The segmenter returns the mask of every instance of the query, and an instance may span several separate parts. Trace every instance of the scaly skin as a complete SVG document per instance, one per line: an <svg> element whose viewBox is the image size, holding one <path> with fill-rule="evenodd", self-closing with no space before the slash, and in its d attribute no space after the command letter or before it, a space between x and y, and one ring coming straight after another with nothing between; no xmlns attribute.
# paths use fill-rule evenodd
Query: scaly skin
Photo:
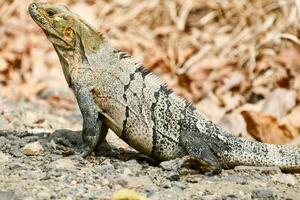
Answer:
<svg viewBox="0 0 300 200"><path fill-rule="evenodd" d="M83 155L87 156L100 143L104 141L108 128L112 129L121 139L137 150L157 160L168 160L186 156L197 162L201 170L216 173L220 172L222 168L231 168L238 165L267 166L277 166L286 171L296 172L300 171L300 153L299 149L256 142L242 138L234 137L207 119L195 109L193 105L179 97L162 83L160 79L152 73L148 72L131 57L111 47L104 37L80 18L65 7L42 3L32 3L29 7L29 11L33 19L42 29L53 45L60 59L65 77L69 85L74 91L84 119L82 135L84 144Z"/></svg>

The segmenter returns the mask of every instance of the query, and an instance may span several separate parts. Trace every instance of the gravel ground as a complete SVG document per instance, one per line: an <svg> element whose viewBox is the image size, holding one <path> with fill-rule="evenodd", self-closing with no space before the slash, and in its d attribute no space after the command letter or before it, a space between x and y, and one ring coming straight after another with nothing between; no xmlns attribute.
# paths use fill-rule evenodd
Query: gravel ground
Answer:
<svg viewBox="0 0 300 200"><path fill-rule="evenodd" d="M108 134L108 145L102 145L92 155L85 159L80 156L81 136L81 117L77 108L71 109L66 109L50 106L43 101L28 102L22 101L16 103L1 96L0 106L0 199L111 199L114 193L124 188L133 190L144 196L154 200L165 199L227 199L300 199L300 174L284 174L277 168L247 167L240 166L230 170L225 170L219 175L207 176L188 169L178 169L179 160L158 163L133 150L120 140L112 133Z"/></svg>

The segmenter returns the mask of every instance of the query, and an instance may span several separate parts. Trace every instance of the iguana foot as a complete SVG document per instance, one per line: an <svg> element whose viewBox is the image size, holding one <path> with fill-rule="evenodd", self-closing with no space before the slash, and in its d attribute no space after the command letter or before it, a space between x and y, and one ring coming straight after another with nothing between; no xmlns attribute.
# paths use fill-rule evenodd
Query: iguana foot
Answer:
<svg viewBox="0 0 300 200"><path fill-rule="evenodd" d="M221 167L213 165L210 164L212 163L209 163L203 160L196 158L198 157L188 155L182 158L180 168L187 168L195 170L197 170L201 173L205 173L203 174L208 175L217 174L221 172Z"/></svg>
<svg viewBox="0 0 300 200"><path fill-rule="evenodd" d="M216 174L221 172L221 169L214 166L210 165L207 163L193 156L188 155L181 158L177 158L172 160L164 161L163 161L158 165L163 169L169 171L179 172L181 174L189 174L200 173L208 175Z"/></svg>
<svg viewBox="0 0 300 200"><path fill-rule="evenodd" d="M222 169L220 164L218 160L205 142L201 139L200 134L193 132L186 131L186 132L181 133L180 138L180 142L188 153L188 155L183 163L183 166L188 165L194 168L199 170L204 173L211 174L220 173Z"/></svg>
<svg viewBox="0 0 300 200"><path fill-rule="evenodd" d="M98 143L98 137L96 136L87 136L83 138L83 142L82 153L81 152L82 157L87 157L96 147Z"/></svg>

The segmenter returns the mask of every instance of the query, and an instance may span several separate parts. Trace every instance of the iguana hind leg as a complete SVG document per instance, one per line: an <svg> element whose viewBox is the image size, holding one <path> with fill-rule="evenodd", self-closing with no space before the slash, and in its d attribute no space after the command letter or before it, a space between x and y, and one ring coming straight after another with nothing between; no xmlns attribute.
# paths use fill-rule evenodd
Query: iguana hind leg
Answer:
<svg viewBox="0 0 300 200"><path fill-rule="evenodd" d="M200 171L208 173L220 173L222 168L218 160L212 152L206 143L198 136L200 134L193 132L185 131L180 134L180 142L189 155L189 156L185 158L184 164L186 164L192 167L196 165L196 166Z"/></svg>
<svg viewBox="0 0 300 200"><path fill-rule="evenodd" d="M82 133L83 145L82 156L85 157L89 155L97 146L99 144L105 141L105 138L107 134L108 130L103 121L104 120L104 116L99 113L98 110L99 110L95 104L88 88L81 88L78 84L74 84L74 88L78 104L82 114L83 120L83 126Z"/></svg>

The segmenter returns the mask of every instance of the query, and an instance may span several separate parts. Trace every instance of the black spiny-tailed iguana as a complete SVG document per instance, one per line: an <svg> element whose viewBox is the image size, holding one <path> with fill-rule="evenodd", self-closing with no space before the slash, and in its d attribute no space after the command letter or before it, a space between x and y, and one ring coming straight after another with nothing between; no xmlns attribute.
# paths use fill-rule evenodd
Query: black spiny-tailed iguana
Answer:
<svg viewBox="0 0 300 200"><path fill-rule="evenodd" d="M198 161L200 169L215 173L221 172L221 168L231 168L238 165L267 166L277 166L286 171L300 171L300 150L295 148L259 143L242 138L234 137L207 119L195 109L193 105L179 97L164 85L159 78L153 74L148 72L130 56L110 46L106 39L77 15L64 6L53 5L44 3L32 3L29 7L29 11L33 19L42 29L55 48L60 60L66 80L75 93L83 118L83 129L82 133L84 145L83 155L87 156L100 143L104 141L108 128L112 129L118 136L132 147L148 156L161 161L174 159L179 157L190 156Z"/></svg>

